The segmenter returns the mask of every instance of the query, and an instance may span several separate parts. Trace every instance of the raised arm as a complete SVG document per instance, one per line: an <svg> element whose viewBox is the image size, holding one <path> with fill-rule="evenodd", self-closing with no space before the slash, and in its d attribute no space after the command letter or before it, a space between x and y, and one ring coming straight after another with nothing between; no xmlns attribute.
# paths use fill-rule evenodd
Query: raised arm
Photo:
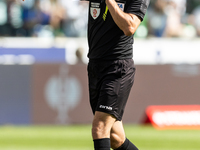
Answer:
<svg viewBox="0 0 200 150"><path fill-rule="evenodd" d="M123 31L126 36L130 36L134 34L139 25L140 25L141 21L138 16L137 16L133 14L123 12L119 7L115 1L116 0L105 0L105 1L110 12L113 19L119 28Z"/></svg>

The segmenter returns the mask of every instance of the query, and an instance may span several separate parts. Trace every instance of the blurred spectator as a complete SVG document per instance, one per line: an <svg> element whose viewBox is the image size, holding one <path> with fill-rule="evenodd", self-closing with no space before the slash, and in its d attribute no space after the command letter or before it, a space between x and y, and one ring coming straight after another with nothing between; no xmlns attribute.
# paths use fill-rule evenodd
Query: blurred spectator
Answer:
<svg viewBox="0 0 200 150"><path fill-rule="evenodd" d="M198 5L200 5L200 1L194 0L187 1L185 0L152 0L151 3L148 15L148 22L149 36L162 37L196 37L196 35L199 35L199 22L200 22L198 18L200 13L198 10ZM189 11L190 12L189 16L187 13L185 13ZM194 6L190 4L194 2Z"/></svg>
<svg viewBox="0 0 200 150"><path fill-rule="evenodd" d="M63 25L66 16L65 15L65 10L58 1L59 0L51 0L51 7L50 11L51 10L50 14L51 16L50 20L50 24L54 31L54 35L57 36L62 36L63 34L63 30L61 29L65 27L63 27L64 23Z"/></svg>
<svg viewBox="0 0 200 150"><path fill-rule="evenodd" d="M148 12L148 22L149 34L152 36L158 37L162 37L164 35L166 28L167 16L165 12L165 7L166 9L167 4L165 0L156 0L152 2L151 3L150 8Z"/></svg>
<svg viewBox="0 0 200 150"><path fill-rule="evenodd" d="M85 37L87 32L88 6L88 2L81 1L77 0L24 0L26 1L18 0L0 0L0 36L25 36L29 37L33 36L38 37L53 37L57 36L78 37ZM141 24L136 33L135 37L195 37L200 36L200 0L151 0L151 2L148 13L144 20Z"/></svg>
<svg viewBox="0 0 200 150"><path fill-rule="evenodd" d="M185 4L185 0L168 0L168 1L167 5L165 9L166 9L167 18L166 27L166 36L169 37L178 37L182 36L183 30L183 25L181 21L181 18L186 6Z"/></svg>
<svg viewBox="0 0 200 150"><path fill-rule="evenodd" d="M200 37L200 1L198 0L187 0L187 7L186 12L187 16L186 20L187 18L187 22L192 28L193 26L196 33L196 36Z"/></svg>
<svg viewBox="0 0 200 150"><path fill-rule="evenodd" d="M0 36L19 36L23 33L20 33L23 31L22 26L23 22L21 17L22 13L21 12L21 8L20 4L15 2L15 0L0 0L0 15L1 13L0 22Z"/></svg>
<svg viewBox="0 0 200 150"><path fill-rule="evenodd" d="M42 30L45 25L49 25L50 21L50 15L49 13L42 10L40 6L40 0L36 0L32 3L34 4L31 6L26 7L26 4L23 8L22 6L23 12L23 18L24 24L23 26L26 32L26 36L39 36L39 32L42 32ZM28 1L25 2L28 3Z"/></svg>
<svg viewBox="0 0 200 150"><path fill-rule="evenodd" d="M83 55L84 49L81 47L80 47L76 50L76 54L75 52L77 59L77 64L84 64L83 59Z"/></svg>
<svg viewBox="0 0 200 150"><path fill-rule="evenodd" d="M200 38L200 6L196 7L198 8L195 8L194 12L193 10L194 19L195 17L194 21L194 25L196 29L197 33L197 34Z"/></svg>
<svg viewBox="0 0 200 150"><path fill-rule="evenodd" d="M74 1L72 0L68 1L64 0L60 0L60 3L65 7L66 13L66 17L67 17L64 23L64 32L66 36L75 37L77 37L86 36L87 24L88 14L87 16L88 10L88 3L86 2Z"/></svg>

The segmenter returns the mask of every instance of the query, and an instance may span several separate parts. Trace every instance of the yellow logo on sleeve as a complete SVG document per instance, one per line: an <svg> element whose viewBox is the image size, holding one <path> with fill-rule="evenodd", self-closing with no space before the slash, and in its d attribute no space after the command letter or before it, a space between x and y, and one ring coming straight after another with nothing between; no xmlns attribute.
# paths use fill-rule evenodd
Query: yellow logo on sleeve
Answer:
<svg viewBox="0 0 200 150"><path fill-rule="evenodd" d="M103 15L103 20L105 21L107 16L108 10L108 8L107 5L105 11Z"/></svg>

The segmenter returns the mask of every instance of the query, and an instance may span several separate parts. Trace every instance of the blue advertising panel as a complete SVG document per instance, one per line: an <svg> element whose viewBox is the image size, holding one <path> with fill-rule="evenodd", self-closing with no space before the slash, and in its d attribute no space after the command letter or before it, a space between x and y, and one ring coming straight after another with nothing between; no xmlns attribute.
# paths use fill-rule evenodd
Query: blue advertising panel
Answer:
<svg viewBox="0 0 200 150"><path fill-rule="evenodd" d="M0 124L30 124L31 122L31 66L21 65L0 65Z"/></svg>
<svg viewBox="0 0 200 150"><path fill-rule="evenodd" d="M34 59L36 64L37 63L61 63L66 62L65 57L65 48L57 48L53 47L49 48L4 48L0 47L0 56L7 55L17 55L15 56L22 55L31 55Z"/></svg>

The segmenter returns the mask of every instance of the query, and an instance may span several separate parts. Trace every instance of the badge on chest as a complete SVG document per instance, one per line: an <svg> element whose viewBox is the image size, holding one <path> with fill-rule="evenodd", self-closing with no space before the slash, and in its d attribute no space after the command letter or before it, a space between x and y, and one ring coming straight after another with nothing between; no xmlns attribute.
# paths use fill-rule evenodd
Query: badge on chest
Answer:
<svg viewBox="0 0 200 150"><path fill-rule="evenodd" d="M99 17L100 13L100 3L92 2L91 1L90 13L93 19L97 19Z"/></svg>

